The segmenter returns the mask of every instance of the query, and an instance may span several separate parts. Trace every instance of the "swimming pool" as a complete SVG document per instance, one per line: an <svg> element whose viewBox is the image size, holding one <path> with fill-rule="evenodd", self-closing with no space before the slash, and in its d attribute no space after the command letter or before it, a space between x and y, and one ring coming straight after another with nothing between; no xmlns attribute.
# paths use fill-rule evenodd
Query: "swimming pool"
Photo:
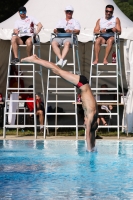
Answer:
<svg viewBox="0 0 133 200"><path fill-rule="evenodd" d="M54 200L62 200L66 199L75 200L79 199L92 200L124 200L133 199L133 145L132 141L107 141L103 140L97 141L97 145L98 153L90 153L86 152L85 141L24 141L0 140L0 199L12 199L14 200L19 199L32 200Z"/></svg>

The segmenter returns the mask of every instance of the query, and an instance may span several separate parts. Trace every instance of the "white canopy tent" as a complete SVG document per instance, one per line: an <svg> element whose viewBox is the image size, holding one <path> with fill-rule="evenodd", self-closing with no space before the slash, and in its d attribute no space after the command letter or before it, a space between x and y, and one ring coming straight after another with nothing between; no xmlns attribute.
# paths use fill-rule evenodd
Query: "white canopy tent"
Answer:
<svg viewBox="0 0 133 200"><path fill-rule="evenodd" d="M109 4L110 4L114 5L115 9L114 10L114 15L119 17L121 21L122 29L123 29L121 37L125 39L128 39L133 40L133 36L132 32L133 22L126 17L122 12L116 5L113 0L84 0L83 2L75 0L48 0L50 1L39 0L38 2L35 0L29 0L25 6L26 6L27 10L27 14L36 17L43 24L43 28L40 34L41 42L45 43L45 42L49 41L50 34L57 23L59 19L64 18L64 8L68 5L72 5L74 8L74 13L73 17L79 21L81 25L81 32L79 36L79 41L84 42L88 42L86 41L92 40L92 35L94 27L96 22L100 17L104 16L105 6ZM16 13L16 14L0 24L0 38L4 40L9 40L11 37L12 30L14 26L14 22L19 18L18 13Z"/></svg>
<svg viewBox="0 0 133 200"><path fill-rule="evenodd" d="M97 20L104 15L105 11L105 6L109 4L114 5L114 15L118 17L121 21L122 31L121 38L124 39L124 58L126 78L131 80L127 81L129 90L128 97L128 101L130 104L127 108L127 114L129 115L128 124L128 131L133 133L133 126L131 121L133 117L133 104L130 103L133 96L133 83L132 85L133 70L131 70L133 67L132 53L133 51L133 22L126 17L122 12L116 5L113 0L92 0L94 1L88 0L81 1L75 0L48 0L50 1L39 0L38 2L34 0L29 0L25 6L27 9L27 14L35 17L43 24L43 28L39 35L40 35L40 39L42 44L41 46L45 48L42 51L42 57L48 60L48 54L50 35L59 19L63 18L65 17L64 12L64 8L68 5L72 5L74 8L74 12L73 17L79 21L81 25L81 31L79 36L78 36L80 52L81 66L82 73L89 77L87 73L89 73L89 69L91 52L91 43L88 41L92 41L93 35L93 30ZM17 12L16 14L0 24L0 49L1 53L0 58L1 58L0 69L0 85L5 88L7 67L9 50L11 35L14 25L15 20L17 20L19 16ZM127 77L127 71L131 71L129 72Z"/></svg>

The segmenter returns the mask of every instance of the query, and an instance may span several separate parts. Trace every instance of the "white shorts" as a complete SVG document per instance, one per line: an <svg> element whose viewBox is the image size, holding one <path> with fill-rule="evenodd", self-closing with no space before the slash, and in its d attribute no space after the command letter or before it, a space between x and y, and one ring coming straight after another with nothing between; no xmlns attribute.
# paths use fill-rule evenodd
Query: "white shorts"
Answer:
<svg viewBox="0 0 133 200"><path fill-rule="evenodd" d="M55 41L59 44L59 46L66 44L64 43L68 41L72 46L73 43L72 38L67 37L69 38L59 38L57 37L53 39L52 42Z"/></svg>

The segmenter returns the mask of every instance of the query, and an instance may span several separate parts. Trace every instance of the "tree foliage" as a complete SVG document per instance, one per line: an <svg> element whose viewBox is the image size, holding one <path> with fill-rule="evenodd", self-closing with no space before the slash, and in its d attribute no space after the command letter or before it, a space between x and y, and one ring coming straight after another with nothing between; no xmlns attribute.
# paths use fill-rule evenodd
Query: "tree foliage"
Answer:
<svg viewBox="0 0 133 200"><path fill-rule="evenodd" d="M24 5L28 0L0 0L0 22L2 22L9 18L10 17L18 11L19 7Z"/></svg>
<svg viewBox="0 0 133 200"><path fill-rule="evenodd" d="M133 0L114 0L114 1L117 5L127 17L133 21Z"/></svg>
<svg viewBox="0 0 133 200"><path fill-rule="evenodd" d="M7 19L17 12L19 7L24 5L29 0L0 0L0 22L1 22ZM114 0L114 1L117 5L125 14L125 15L133 21L133 0Z"/></svg>

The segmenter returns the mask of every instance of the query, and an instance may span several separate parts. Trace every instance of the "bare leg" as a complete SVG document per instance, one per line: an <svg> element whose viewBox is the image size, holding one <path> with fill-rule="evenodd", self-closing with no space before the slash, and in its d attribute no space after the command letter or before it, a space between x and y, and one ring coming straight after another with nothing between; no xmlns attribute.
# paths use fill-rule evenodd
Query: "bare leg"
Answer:
<svg viewBox="0 0 133 200"><path fill-rule="evenodd" d="M54 63L46 61L47 60L43 60L39 58L35 55L21 59L21 62L25 62L38 64L45 67L46 68L52 70L53 73L60 76L61 77L67 81L75 85L77 85L79 81L79 75L73 74L67 71L65 71L61 69L56 65Z"/></svg>
<svg viewBox="0 0 133 200"><path fill-rule="evenodd" d="M87 150L91 152L92 151L94 150L95 144L95 131L91 131L90 128L91 130L91 122L90 118L92 118L93 118L93 114L92 117L91 115L89 119L88 117L84 117L84 122L86 129L86 138L87 146Z"/></svg>
<svg viewBox="0 0 133 200"><path fill-rule="evenodd" d="M12 50L13 48L13 53L15 58L18 58L18 45L22 45L23 43L23 41L17 36L13 36L11 40Z"/></svg>
<svg viewBox="0 0 133 200"><path fill-rule="evenodd" d="M99 126L100 123L100 117L98 117L97 122Z"/></svg>
<svg viewBox="0 0 133 200"><path fill-rule="evenodd" d="M98 62L99 55L100 49L101 44L105 44L105 39L101 37L98 37L95 42L95 59L93 63L93 64L97 64Z"/></svg>
<svg viewBox="0 0 133 200"><path fill-rule="evenodd" d="M91 152L92 151L94 151L95 143L95 131L93 131L88 134L86 134L87 150Z"/></svg>
<svg viewBox="0 0 133 200"><path fill-rule="evenodd" d="M103 117L101 117L101 122L102 120L103 125L107 126L107 123Z"/></svg>
<svg viewBox="0 0 133 200"><path fill-rule="evenodd" d="M38 110L37 113L38 116L39 114L39 119L40 125L43 125L44 123L44 118L43 111L42 110Z"/></svg>
<svg viewBox="0 0 133 200"><path fill-rule="evenodd" d="M52 42L52 47L54 52L57 56L59 59L63 59L61 54L60 49L58 46L58 43L55 41Z"/></svg>
<svg viewBox="0 0 133 200"><path fill-rule="evenodd" d="M103 62L104 64L108 64L108 63L107 59L110 52L112 48L112 44L114 43L114 37L110 37L107 41L106 43L107 43L106 51L105 52L105 56Z"/></svg>
<svg viewBox="0 0 133 200"><path fill-rule="evenodd" d="M32 38L31 37L26 40L27 50L27 56L31 56L32 54L32 46L33 48L32 42Z"/></svg>
<svg viewBox="0 0 133 200"><path fill-rule="evenodd" d="M64 45L64 47L62 51L62 58L63 60L66 56L69 50L70 44L67 40Z"/></svg>

